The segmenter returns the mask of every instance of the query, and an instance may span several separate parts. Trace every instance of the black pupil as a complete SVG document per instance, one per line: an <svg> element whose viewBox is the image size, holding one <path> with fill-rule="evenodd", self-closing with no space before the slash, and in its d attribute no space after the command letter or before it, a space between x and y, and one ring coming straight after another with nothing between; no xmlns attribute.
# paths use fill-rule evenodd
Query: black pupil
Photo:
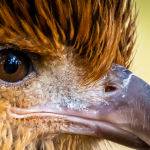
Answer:
<svg viewBox="0 0 150 150"><path fill-rule="evenodd" d="M19 58L15 55L11 53L10 52L7 56L7 57L4 64L4 71L5 69L6 73L11 74L15 73L18 69L20 62Z"/></svg>

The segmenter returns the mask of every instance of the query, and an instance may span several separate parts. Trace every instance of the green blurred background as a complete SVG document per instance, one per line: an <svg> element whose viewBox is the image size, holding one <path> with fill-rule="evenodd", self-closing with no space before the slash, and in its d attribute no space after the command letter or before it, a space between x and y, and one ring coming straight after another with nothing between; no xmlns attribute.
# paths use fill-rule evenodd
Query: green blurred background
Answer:
<svg viewBox="0 0 150 150"><path fill-rule="evenodd" d="M139 12L137 23L137 39L135 49L135 55L134 60L131 66L131 70L137 75L144 79L145 80L150 83L150 0L136 0L137 4L137 9Z"/></svg>

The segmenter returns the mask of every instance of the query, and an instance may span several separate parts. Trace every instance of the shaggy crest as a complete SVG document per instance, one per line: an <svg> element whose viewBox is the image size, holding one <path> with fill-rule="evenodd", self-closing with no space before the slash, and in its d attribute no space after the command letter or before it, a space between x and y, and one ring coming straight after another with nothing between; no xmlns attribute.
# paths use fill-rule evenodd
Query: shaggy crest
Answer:
<svg viewBox="0 0 150 150"><path fill-rule="evenodd" d="M134 37L135 33L135 16L132 9L133 7L133 1L129 0L1 0L0 5L0 43L5 44L14 44L21 49L27 49L32 51L38 53L45 55L49 54L54 57L57 56L61 56L62 47L68 47L78 57L83 58L87 62L90 67L90 73L86 74L87 78L93 81L97 79L107 71L111 67L112 63L117 63L128 67L130 63L130 58L132 50L134 45L135 39Z"/></svg>

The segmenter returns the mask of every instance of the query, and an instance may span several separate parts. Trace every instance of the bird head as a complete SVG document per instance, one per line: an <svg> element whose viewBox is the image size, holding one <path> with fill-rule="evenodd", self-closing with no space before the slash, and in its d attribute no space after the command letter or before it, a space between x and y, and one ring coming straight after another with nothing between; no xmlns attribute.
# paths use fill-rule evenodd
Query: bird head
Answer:
<svg viewBox="0 0 150 150"><path fill-rule="evenodd" d="M5 0L0 3L0 101L0 116L1 118L0 129L2 133L0 137L3 141L1 145L7 147L13 146L18 148L26 147L31 141L35 141L41 137L53 139L59 135L64 134L70 135L71 134L89 136L93 138L104 139L110 140L129 147L138 148L148 148L150 145L150 119L149 111L150 109L150 86L148 84L128 70L135 38L134 39L135 27L135 17L132 10L132 2L127 0L119 1L87 0L68 0L64 1L56 0L36 0L32 1L16 0L11 1Z"/></svg>

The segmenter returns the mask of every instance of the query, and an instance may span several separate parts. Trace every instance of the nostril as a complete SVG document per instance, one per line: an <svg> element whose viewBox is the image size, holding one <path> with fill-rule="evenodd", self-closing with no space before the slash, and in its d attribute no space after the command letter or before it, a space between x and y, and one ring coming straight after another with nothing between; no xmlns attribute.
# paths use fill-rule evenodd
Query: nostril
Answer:
<svg viewBox="0 0 150 150"><path fill-rule="evenodd" d="M113 85L105 85L105 92L113 92L117 90L117 87Z"/></svg>

